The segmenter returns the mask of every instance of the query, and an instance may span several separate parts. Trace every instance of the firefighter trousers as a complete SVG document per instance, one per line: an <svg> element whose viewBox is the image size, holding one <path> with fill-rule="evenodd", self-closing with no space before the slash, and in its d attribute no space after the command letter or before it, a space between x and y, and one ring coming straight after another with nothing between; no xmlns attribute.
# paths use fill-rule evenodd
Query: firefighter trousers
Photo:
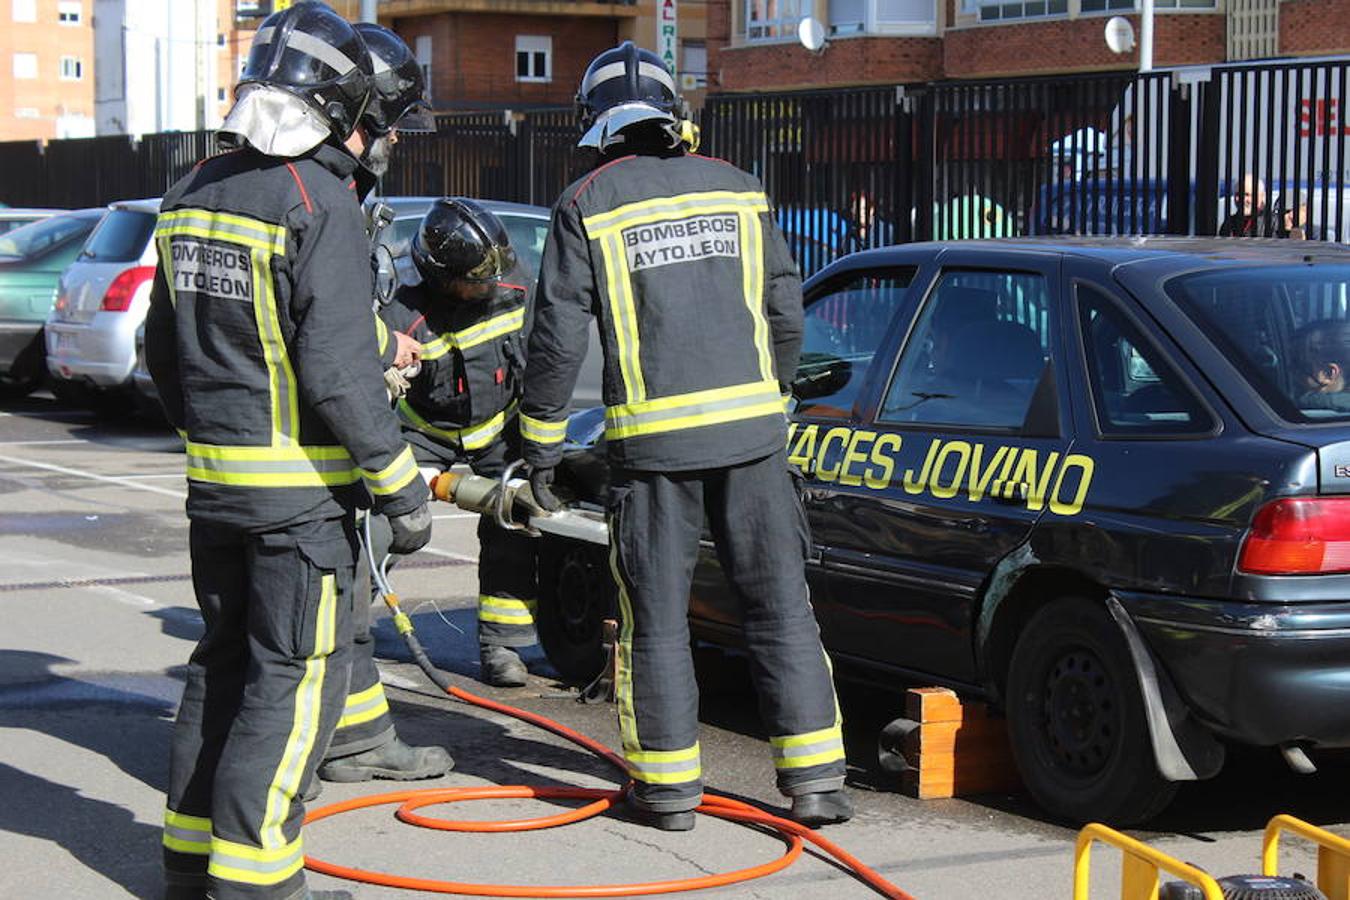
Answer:
<svg viewBox="0 0 1350 900"><path fill-rule="evenodd" d="M217 900L287 900L304 894L301 787L312 777L340 715L347 690L351 656L352 592L356 547L351 517L303 523L268 533L247 532L199 520L190 525L193 585L206 629L190 658L182 702L174 728L163 844L166 876L172 885L202 885Z"/></svg>
<svg viewBox="0 0 1350 900"><path fill-rule="evenodd" d="M702 781L698 739L698 698L687 620L691 582L706 517L725 576L738 606L780 791L788 796L841 789L846 771L840 719L830 667L809 602L804 566L810 540L804 512L782 452L733 467L684 472L614 470L609 502L611 564L619 591L621 626L616 692L623 750L638 805L657 813L689 810L701 803Z"/></svg>

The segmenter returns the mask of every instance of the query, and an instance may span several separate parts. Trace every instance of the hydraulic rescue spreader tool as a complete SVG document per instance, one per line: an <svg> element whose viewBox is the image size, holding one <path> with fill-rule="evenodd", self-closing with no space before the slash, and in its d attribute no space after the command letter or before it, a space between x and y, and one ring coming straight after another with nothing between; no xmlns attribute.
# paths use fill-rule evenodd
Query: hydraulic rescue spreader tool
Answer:
<svg viewBox="0 0 1350 900"><path fill-rule="evenodd" d="M624 758L604 745L546 717L475 695L453 685L448 677L431 663L387 578L387 559L371 563L372 575L414 660L432 682L455 699L535 725L592 752L624 773L625 785L616 789L527 786L505 786L402 790L355 798L312 810L305 819L310 824L351 810L399 803L395 816L406 824L446 831L490 833L527 831L558 826L587 819L622 803L631 787ZM428 892L493 897L620 897L682 892L739 883L778 872L799 859L807 841L823 851L882 896L896 900L915 899L842 848L799 823L770 814L748 803L706 792L697 812L734 822L776 832L787 847L782 856L767 863L713 875L656 882L601 885L523 885L453 882L355 868L307 856L304 863L309 870L355 881ZM431 483L434 495L468 510L491 515L500 527L528 532L560 534L602 544L607 543L607 527L600 515L581 510L545 511L532 499L527 482L514 476L517 466L512 466L498 479L462 473L442 473ZM591 802L557 815L506 821L458 821L425 815L418 810L446 803L507 798L586 800ZM369 555L370 531L368 519L362 536Z"/></svg>

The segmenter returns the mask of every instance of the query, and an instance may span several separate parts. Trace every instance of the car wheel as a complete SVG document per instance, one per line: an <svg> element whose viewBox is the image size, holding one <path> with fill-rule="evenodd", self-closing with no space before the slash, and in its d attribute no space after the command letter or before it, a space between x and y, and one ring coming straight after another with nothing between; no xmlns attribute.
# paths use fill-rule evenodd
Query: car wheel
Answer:
<svg viewBox="0 0 1350 900"><path fill-rule="evenodd" d="M1040 609L1027 623L1017 641L1008 671L1007 705L1010 736L1018 767L1030 793L1046 811L1076 822L1101 821L1120 826L1134 825L1156 815L1170 802L1178 787L1158 774L1134 666L1121 631L1100 604L1084 598L1060 598Z"/></svg>
<svg viewBox="0 0 1350 900"><path fill-rule="evenodd" d="M609 569L607 549L599 546L545 536L540 540L539 559L539 595L536 613L536 626L540 643L551 664L567 682L588 685L603 671L606 661L606 650L603 639L603 621L617 616L616 593Z"/></svg>

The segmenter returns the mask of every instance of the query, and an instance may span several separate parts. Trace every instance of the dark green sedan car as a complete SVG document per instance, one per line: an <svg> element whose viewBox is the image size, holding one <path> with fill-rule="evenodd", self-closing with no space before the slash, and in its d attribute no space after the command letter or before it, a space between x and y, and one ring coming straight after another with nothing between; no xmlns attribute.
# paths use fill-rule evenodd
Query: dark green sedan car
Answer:
<svg viewBox="0 0 1350 900"><path fill-rule="evenodd" d="M60 276L80 252L86 238L106 212L105 208L94 208L55 215L17 228L0 236L0 392L13 396L26 394L40 384L46 373L41 333L45 319L55 299Z"/></svg>

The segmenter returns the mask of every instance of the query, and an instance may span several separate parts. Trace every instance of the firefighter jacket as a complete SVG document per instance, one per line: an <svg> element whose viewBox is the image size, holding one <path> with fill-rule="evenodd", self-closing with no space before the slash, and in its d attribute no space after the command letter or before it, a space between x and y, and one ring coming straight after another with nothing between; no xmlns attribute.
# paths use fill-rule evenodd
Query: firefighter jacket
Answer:
<svg viewBox="0 0 1350 900"><path fill-rule="evenodd" d="M782 385L793 377L802 343L801 281L758 179L724 162L696 155L622 157L603 166L567 188L556 205L542 259L520 427L527 461L536 466L555 466L561 455L569 399L588 345L588 316L597 315L604 356L605 435L610 461L628 468L661 471L721 467L760 458L782 448L786 440Z"/></svg>
<svg viewBox="0 0 1350 900"><path fill-rule="evenodd" d="M461 302L438 296L425 282L400 288L391 302L379 310L383 334L395 330L413 337L422 345L421 370L395 408L419 460L449 464L464 457L476 458L498 441L516 415L525 366L525 347L531 314L527 288L519 283L501 283L487 301Z"/></svg>
<svg viewBox="0 0 1350 900"><path fill-rule="evenodd" d="M357 161L343 149L328 143L290 162L245 149L206 159L164 195L155 235L159 258L146 325L146 360L171 422L185 438L189 516L252 530L268 530L303 521L340 516L371 496L376 507L391 516L409 512L427 499L427 489L387 402L371 317L372 287L367 238L357 196Z"/></svg>

